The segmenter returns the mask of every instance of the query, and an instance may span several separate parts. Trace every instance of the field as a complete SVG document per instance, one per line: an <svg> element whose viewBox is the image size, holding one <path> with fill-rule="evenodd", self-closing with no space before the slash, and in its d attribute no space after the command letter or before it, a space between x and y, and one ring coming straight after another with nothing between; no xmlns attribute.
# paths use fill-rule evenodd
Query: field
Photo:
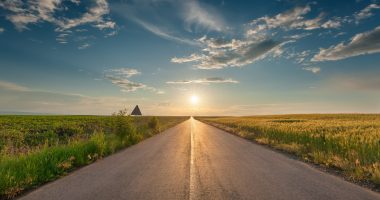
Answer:
<svg viewBox="0 0 380 200"><path fill-rule="evenodd" d="M112 116L0 116L0 199L13 197L25 190L35 187L49 181L56 179L81 166L94 162L94 161L128 146L135 144L144 139L158 133L179 123L187 119L189 117L136 117L124 116L123 111Z"/></svg>
<svg viewBox="0 0 380 200"><path fill-rule="evenodd" d="M308 115L283 115L263 116L241 117L198 117L197 119L226 130L242 137L292 153L307 161L340 171L345 177L353 181L359 181L365 183L369 183L379 190L380 182L380 115L352 114L312 114Z"/></svg>

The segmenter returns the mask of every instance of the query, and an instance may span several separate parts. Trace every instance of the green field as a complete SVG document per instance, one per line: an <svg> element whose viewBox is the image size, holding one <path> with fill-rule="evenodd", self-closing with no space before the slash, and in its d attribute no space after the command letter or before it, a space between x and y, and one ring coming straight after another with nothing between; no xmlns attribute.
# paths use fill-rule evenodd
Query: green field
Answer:
<svg viewBox="0 0 380 200"><path fill-rule="evenodd" d="M310 114L308 115L283 115L240 117L198 117L197 119L213 125L245 138L283 150L294 154L305 160L321 165L338 170L346 177L354 181L369 182L377 188L380 188L380 115L376 114Z"/></svg>
<svg viewBox="0 0 380 200"><path fill-rule="evenodd" d="M122 116L126 113L121 112L113 116L5 116L0 116L0 199L5 198L11 198L25 190L35 187L44 183L58 178L79 167L93 162L116 151L134 144L175 125L189 118L187 117L138 117Z"/></svg>

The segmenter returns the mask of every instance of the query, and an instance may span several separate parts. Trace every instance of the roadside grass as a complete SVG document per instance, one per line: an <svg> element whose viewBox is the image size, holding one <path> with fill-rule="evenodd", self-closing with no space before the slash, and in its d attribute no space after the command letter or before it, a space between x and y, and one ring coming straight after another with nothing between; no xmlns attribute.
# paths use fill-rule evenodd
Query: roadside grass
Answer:
<svg viewBox="0 0 380 200"><path fill-rule="evenodd" d="M283 115L240 117L197 117L197 119L228 131L245 138L283 150L292 153L296 155L304 160L330 168L341 171L345 177L353 181L367 182L372 183L376 189L380 189L380 115L376 114L310 114L308 115Z"/></svg>
<svg viewBox="0 0 380 200"><path fill-rule="evenodd" d="M136 117L124 116L125 113L119 113L111 117L98 116L0 116L0 148L1 152L0 157L0 199L9 199L14 197L26 190L56 179L79 167L84 166L124 148L137 143L145 139L177 124L187 119L187 117Z"/></svg>

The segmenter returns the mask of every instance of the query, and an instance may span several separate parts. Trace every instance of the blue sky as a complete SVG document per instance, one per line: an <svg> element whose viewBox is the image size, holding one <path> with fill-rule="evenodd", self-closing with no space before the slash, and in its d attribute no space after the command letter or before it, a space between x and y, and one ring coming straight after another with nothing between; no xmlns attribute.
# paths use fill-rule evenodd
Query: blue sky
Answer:
<svg viewBox="0 0 380 200"><path fill-rule="evenodd" d="M135 104L139 104L143 114L160 115L243 115L297 113L380 113L380 2L371 0L333 1L300 1L296 0L256 1L217 0L213 1L145 0L91 1L69 0L0 0L0 112L23 112L69 114L108 114L125 107L131 110ZM195 105L189 101L193 95L198 95L199 103Z"/></svg>

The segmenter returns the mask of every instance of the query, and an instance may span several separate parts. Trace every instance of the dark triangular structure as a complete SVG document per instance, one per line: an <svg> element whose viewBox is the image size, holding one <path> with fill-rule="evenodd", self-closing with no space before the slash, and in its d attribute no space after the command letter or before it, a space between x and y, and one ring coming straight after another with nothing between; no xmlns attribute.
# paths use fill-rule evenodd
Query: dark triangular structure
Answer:
<svg viewBox="0 0 380 200"><path fill-rule="evenodd" d="M136 106L133 110L131 114L133 116L141 116L142 114L137 104Z"/></svg>

